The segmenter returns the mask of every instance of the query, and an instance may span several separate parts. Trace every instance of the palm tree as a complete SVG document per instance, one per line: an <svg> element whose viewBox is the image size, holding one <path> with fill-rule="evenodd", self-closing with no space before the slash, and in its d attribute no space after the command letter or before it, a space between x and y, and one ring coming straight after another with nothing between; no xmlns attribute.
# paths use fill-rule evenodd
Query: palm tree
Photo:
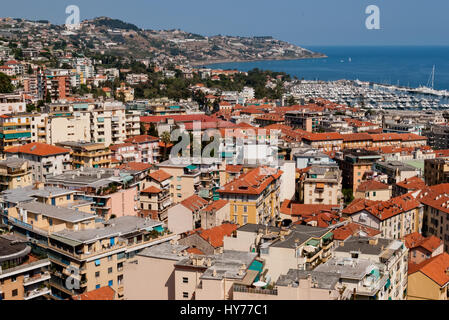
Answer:
<svg viewBox="0 0 449 320"><path fill-rule="evenodd" d="M171 141L171 137L169 132L165 131L165 133L164 131L160 137L162 143L163 141L164 147L164 151L163 158L164 162L167 158L166 159L167 153L167 146Z"/></svg>

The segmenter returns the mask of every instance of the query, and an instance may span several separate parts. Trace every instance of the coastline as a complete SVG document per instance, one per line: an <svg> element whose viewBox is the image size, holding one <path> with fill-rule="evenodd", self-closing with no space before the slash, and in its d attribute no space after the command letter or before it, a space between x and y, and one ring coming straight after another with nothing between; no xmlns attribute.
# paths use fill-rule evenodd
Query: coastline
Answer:
<svg viewBox="0 0 449 320"><path fill-rule="evenodd" d="M197 61L192 61L191 60L190 65L194 67L198 67L202 66L204 67L215 64L230 63L242 63L246 62L269 61L279 61L300 60L313 59L328 58L328 56L324 54L317 54L316 56L300 57L280 57L260 59L250 59L246 60L238 59L219 59L215 60Z"/></svg>

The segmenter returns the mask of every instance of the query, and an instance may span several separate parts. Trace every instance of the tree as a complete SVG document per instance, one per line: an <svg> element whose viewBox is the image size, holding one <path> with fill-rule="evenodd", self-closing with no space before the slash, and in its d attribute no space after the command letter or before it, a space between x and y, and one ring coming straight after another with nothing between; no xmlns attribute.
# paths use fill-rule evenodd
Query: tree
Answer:
<svg viewBox="0 0 449 320"><path fill-rule="evenodd" d="M344 197L345 204L349 204L350 203L354 200L353 191L352 189L348 188L343 188L342 191L342 193Z"/></svg>
<svg viewBox="0 0 449 320"><path fill-rule="evenodd" d="M147 132L148 135L156 137L158 136L158 132L154 124L152 123L151 123L148 131Z"/></svg>
<svg viewBox="0 0 449 320"><path fill-rule="evenodd" d="M169 132L165 131L165 133L164 131L160 137L162 143L163 141L164 146L163 159L163 161L167 160L167 153L168 145L171 141L171 137Z"/></svg>
<svg viewBox="0 0 449 320"><path fill-rule="evenodd" d="M30 103L31 104L27 104L26 107L26 111L28 112L32 112L32 111L36 110L36 106L34 104Z"/></svg>
<svg viewBox="0 0 449 320"><path fill-rule="evenodd" d="M0 93L9 93L13 92L14 88L9 77L5 74L4 73L0 73Z"/></svg>
<svg viewBox="0 0 449 320"><path fill-rule="evenodd" d="M145 126L143 122L140 122L140 133L141 135L145 135L146 133L146 131Z"/></svg>

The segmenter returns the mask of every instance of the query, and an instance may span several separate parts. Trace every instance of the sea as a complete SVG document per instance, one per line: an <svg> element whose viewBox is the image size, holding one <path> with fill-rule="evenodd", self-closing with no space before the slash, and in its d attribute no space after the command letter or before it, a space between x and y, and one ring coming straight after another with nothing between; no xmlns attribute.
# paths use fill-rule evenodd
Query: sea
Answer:
<svg viewBox="0 0 449 320"><path fill-rule="evenodd" d="M404 86L414 88L421 86L431 86L430 80L433 67L435 65L434 89L441 90L449 90L449 46L315 46L311 46L306 49L326 54L327 58L292 60L280 60L210 64L206 67L226 69L236 69L242 71L246 71L256 68L287 73L300 79L332 81L342 79L368 81L376 83Z"/></svg>

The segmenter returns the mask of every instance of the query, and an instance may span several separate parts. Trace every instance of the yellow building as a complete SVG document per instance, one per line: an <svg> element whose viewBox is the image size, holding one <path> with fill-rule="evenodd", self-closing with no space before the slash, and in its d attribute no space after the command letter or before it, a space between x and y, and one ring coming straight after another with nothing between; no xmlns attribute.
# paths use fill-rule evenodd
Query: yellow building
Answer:
<svg viewBox="0 0 449 320"><path fill-rule="evenodd" d="M68 142L63 142L57 143L57 145L68 148L72 149L72 168L76 169L82 167L105 168L109 168L111 164L111 150L102 143L80 142Z"/></svg>
<svg viewBox="0 0 449 320"><path fill-rule="evenodd" d="M0 150L3 151L11 147L23 145L21 144L25 143L30 143L32 139L31 128L31 114L13 114L11 115L4 115L0 116Z"/></svg>
<svg viewBox="0 0 449 320"><path fill-rule="evenodd" d="M16 158L10 158L0 162L0 191L9 190L22 187L28 186L32 184L32 173L27 160L20 159Z"/></svg>
<svg viewBox="0 0 449 320"><path fill-rule="evenodd" d="M449 267L449 254L443 253L424 261L418 265L412 264L409 265L407 299L410 300L448 300L448 292L447 287L449 283L449 275L447 271Z"/></svg>
<svg viewBox="0 0 449 320"><path fill-rule="evenodd" d="M279 217L280 203L279 199L280 191L280 179L282 171L274 168L264 167L260 167L250 171L236 179L228 183L218 190L221 199L228 200L230 204L230 216L232 221L241 225L249 223L260 224L275 224Z"/></svg>

